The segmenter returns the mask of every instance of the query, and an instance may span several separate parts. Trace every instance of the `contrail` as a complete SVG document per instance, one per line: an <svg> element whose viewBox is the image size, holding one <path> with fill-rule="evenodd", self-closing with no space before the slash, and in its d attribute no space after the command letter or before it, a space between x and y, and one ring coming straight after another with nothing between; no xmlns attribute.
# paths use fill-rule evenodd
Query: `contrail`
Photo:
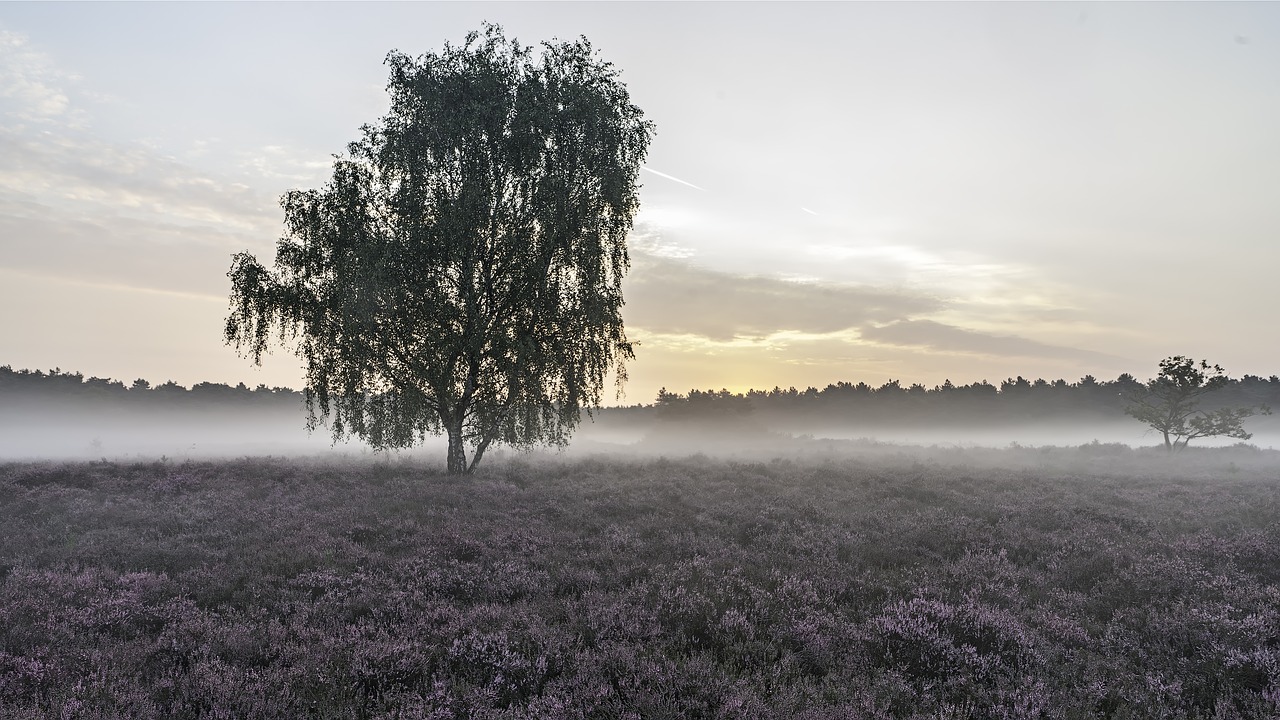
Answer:
<svg viewBox="0 0 1280 720"><path fill-rule="evenodd" d="M642 165L640 169L667 179L690 187L705 192L705 189L693 184L670 175Z"/></svg>
<svg viewBox="0 0 1280 720"><path fill-rule="evenodd" d="M812 215L818 216L820 214L819 213L804 207L799 208L803 211Z"/></svg>

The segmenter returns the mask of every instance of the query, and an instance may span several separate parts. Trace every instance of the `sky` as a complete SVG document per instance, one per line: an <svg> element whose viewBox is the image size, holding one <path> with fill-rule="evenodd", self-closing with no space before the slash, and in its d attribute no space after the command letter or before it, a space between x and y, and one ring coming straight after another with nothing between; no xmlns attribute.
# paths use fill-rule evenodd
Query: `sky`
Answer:
<svg viewBox="0 0 1280 720"><path fill-rule="evenodd" d="M638 347L621 403L650 403L659 390L820 387L837 382L955 384L1008 378L1150 377L1163 356L1188 355L1222 364L1232 375L1280 373L1280 131L1280 3L476 3L0 3L0 364L116 378L302 386L301 361L282 345L257 368L222 342L232 253L247 249L269 264L283 229L279 196L289 189L319 187L328 179L333 156L387 110L385 54L435 52L489 20L526 44L585 36L621 73L634 101L655 124L633 233L624 320Z"/></svg>

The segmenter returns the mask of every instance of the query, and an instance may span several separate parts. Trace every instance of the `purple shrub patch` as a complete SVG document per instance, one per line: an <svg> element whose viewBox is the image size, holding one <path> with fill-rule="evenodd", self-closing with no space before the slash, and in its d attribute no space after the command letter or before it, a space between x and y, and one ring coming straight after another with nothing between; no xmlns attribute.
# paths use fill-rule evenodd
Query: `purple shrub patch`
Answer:
<svg viewBox="0 0 1280 720"><path fill-rule="evenodd" d="M1271 718L1280 714L1280 526L1260 508L1280 507L1280 480L1255 457L1230 474L1156 466L1082 475L1051 454L1040 469L1024 466L1022 452L1011 466L887 458L741 464L713 461L498 461L462 481L410 463L265 459L207 463L0 465L0 718L973 718Z"/></svg>

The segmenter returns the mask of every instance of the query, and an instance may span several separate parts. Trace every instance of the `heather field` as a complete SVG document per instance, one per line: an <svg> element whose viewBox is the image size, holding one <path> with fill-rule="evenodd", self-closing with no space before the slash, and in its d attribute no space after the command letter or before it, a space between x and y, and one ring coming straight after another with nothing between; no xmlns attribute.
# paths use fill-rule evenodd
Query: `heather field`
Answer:
<svg viewBox="0 0 1280 720"><path fill-rule="evenodd" d="M1096 444L1076 448L940 449L913 451L870 445L807 460L502 457L459 481L425 460L264 458L211 462L28 463L0 465L0 718L1270 718L1280 711L1280 453L1247 447L1189 450L1173 461L1153 452Z"/></svg>

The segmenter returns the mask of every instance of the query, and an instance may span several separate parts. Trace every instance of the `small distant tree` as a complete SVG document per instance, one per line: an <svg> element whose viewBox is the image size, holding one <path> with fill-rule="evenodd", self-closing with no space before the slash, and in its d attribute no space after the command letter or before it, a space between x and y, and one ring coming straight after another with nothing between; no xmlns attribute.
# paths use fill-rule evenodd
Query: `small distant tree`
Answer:
<svg viewBox="0 0 1280 720"><path fill-rule="evenodd" d="M1166 450L1171 452L1186 447L1191 440L1203 437L1224 437L1247 440L1253 436L1243 428L1243 421L1250 417L1271 412L1267 406L1204 410L1199 407L1203 397L1226 386L1231 381L1222 367L1182 356L1172 356L1161 361L1159 375L1137 391L1130 392L1126 413L1162 434Z"/></svg>
<svg viewBox="0 0 1280 720"><path fill-rule="evenodd" d="M586 39L543 44L539 58L491 24L459 45L415 58L394 51L388 56L390 111L334 162L332 179L320 190L294 190L283 195L286 235L277 246L275 269L267 269L249 252L233 256L231 306L224 337L259 363L271 333L298 340L297 353L306 363L306 395L310 429L332 413L334 438L354 434L379 449L409 447L442 430L448 437L447 467L451 474L471 472L492 442L521 446L563 443L583 412L599 405L603 381L612 370L621 384L632 349L623 329L621 282L629 263L625 240L638 206L637 177L652 131L611 65L601 60Z"/></svg>

